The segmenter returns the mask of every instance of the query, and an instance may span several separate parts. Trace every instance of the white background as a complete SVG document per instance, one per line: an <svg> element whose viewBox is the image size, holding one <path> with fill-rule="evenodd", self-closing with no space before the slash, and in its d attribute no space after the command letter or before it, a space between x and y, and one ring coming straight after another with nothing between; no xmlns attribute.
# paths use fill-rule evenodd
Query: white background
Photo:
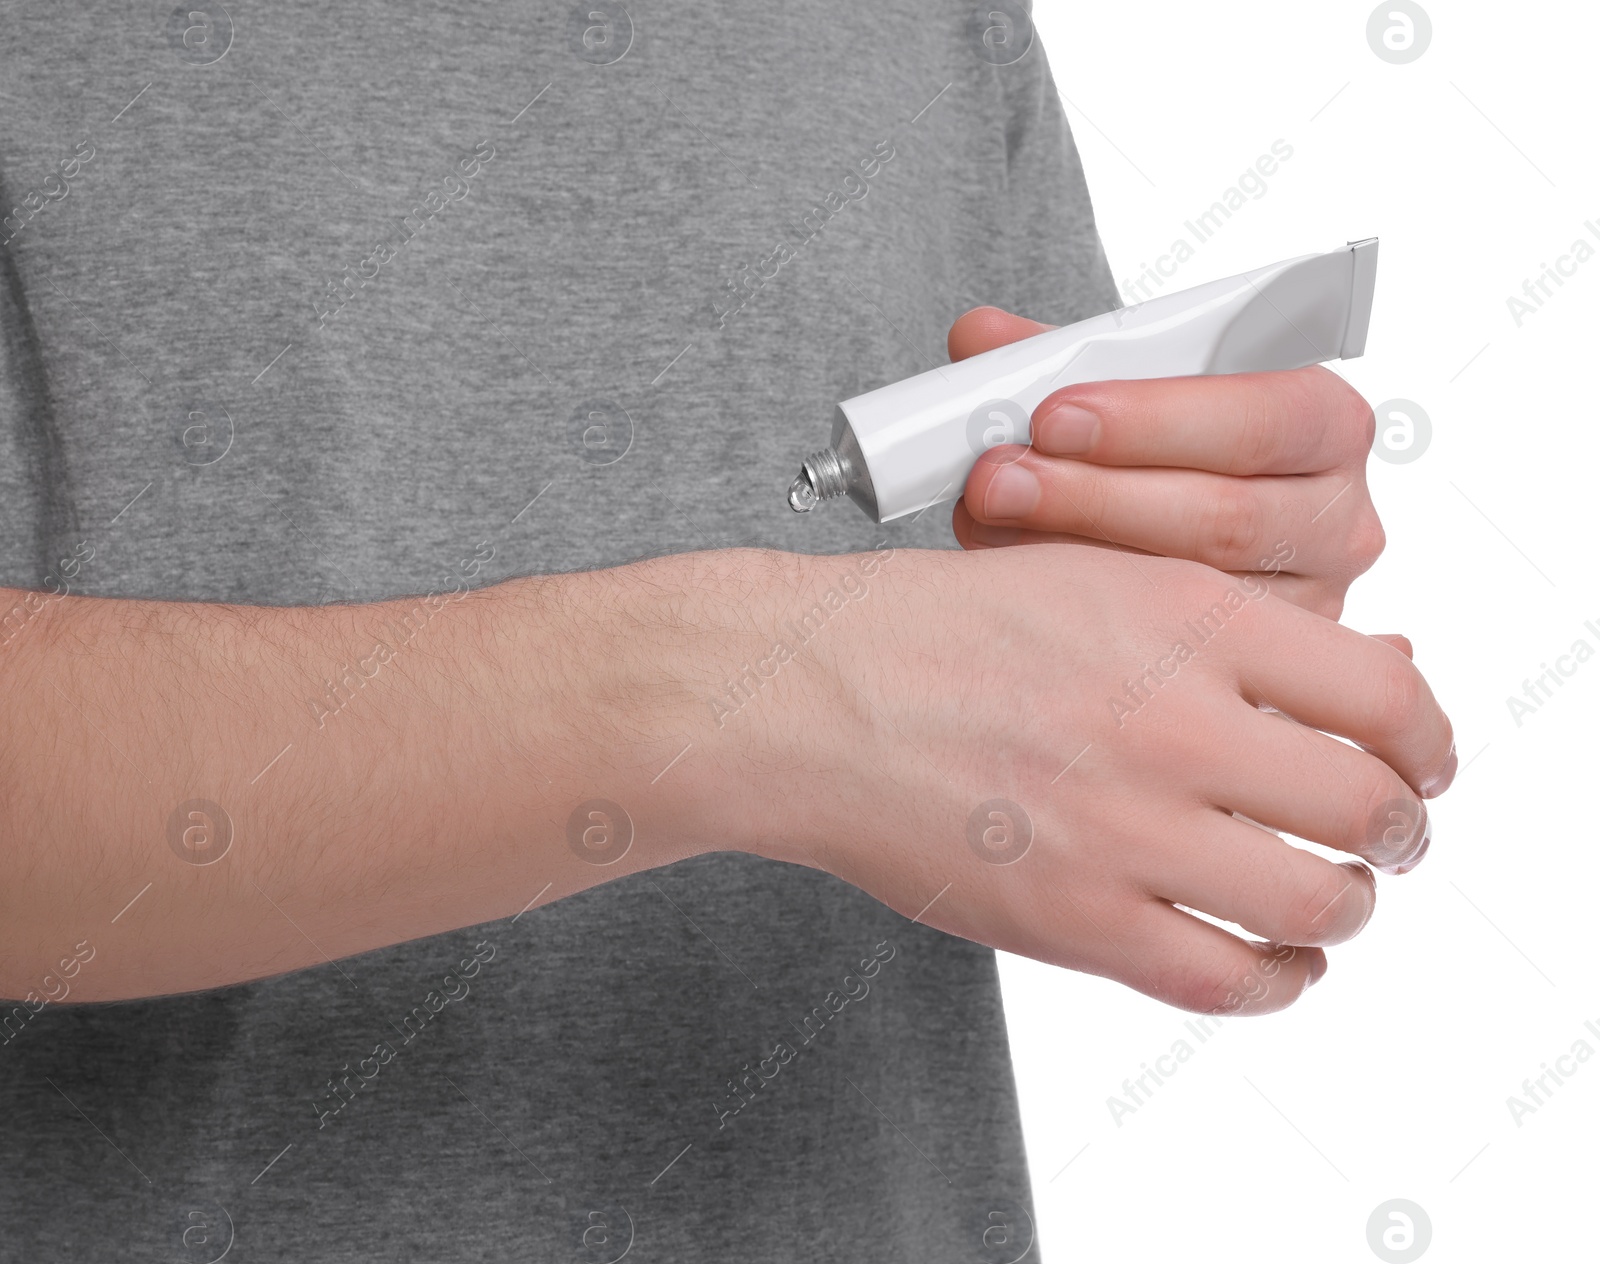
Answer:
<svg viewBox="0 0 1600 1264"><path fill-rule="evenodd" d="M1366 357L1336 366L1372 402L1415 400L1432 420L1432 441L1413 463L1370 462L1374 494L1390 536L1387 555L1353 590L1344 621L1367 632L1403 632L1455 725L1463 771L1434 812L1434 847L1414 874L1379 880L1379 911L1359 939L1331 951L1329 975L1285 1014L1230 1020L1203 1046L1184 1026L1186 1016L1115 985L1010 957L1001 962L1045 1260L1373 1261L1367 1218L1389 1198L1414 1200L1432 1223L1426 1262L1600 1259L1594 1213L1600 1057L1584 1064L1518 1127L1506 1100L1582 1038L1600 1055L1600 1005L1591 896L1596 885L1593 710L1600 695L1600 656L1582 666L1541 709L1516 724L1506 701L1581 638L1600 652L1600 586L1595 577L1595 395L1588 370L1600 324L1600 256L1584 263L1519 328L1505 301L1582 238L1600 250L1600 183L1595 170L1597 13L1592 5L1427 3L1432 43L1409 65L1384 62L1367 44L1368 3L1082 4L1036 0L1035 17L1086 166L1102 236L1119 283L1153 261L1279 138L1294 154L1169 283L1168 291L1375 234L1381 241L1376 300ZM1137 1113L1114 1122L1106 1099L1183 1037L1197 1050Z"/></svg>

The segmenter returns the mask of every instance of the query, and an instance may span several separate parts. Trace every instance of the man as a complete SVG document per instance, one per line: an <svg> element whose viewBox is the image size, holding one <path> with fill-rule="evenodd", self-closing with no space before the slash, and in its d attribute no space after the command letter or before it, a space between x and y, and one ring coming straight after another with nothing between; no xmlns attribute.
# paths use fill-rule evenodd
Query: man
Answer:
<svg viewBox="0 0 1600 1264"><path fill-rule="evenodd" d="M20 9L6 55L3 425L0 977L5 1145L0 1214L15 1259L177 1253L183 1258L535 1258L964 1259L1027 1236L1027 1182L991 945L1100 974L1189 1009L1265 1012L1293 1001L1373 910L1371 864L1404 870L1428 843L1421 797L1441 791L1455 767L1448 724L1403 650L1329 621L1382 542L1361 475L1371 412L1329 372L1078 388L1040 408L1036 450L985 458L950 529L934 514L880 528L849 509L798 517L783 502L797 456L821 442L834 401L936 364L940 337L960 356L1057 323L1116 305L1085 186L1041 49L953 8L715 11L684 5L356 11L297 3L258 12L137 6L98 16ZM1215 628L1174 673L1159 671L1192 620ZM1359 856L1341 867L1284 844L1279 828ZM1230 920L1266 943L1233 937L1177 905Z"/></svg>

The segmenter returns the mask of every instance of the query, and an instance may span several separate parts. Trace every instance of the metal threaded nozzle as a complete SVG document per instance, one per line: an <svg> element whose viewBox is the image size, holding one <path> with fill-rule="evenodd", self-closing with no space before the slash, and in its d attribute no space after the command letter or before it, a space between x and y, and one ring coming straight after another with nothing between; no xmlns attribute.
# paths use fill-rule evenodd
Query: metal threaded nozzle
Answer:
<svg viewBox="0 0 1600 1264"><path fill-rule="evenodd" d="M803 461L801 472L791 484L788 497L791 508L797 512L809 512L818 502L844 495L847 489L847 470L838 453L831 447L814 453Z"/></svg>

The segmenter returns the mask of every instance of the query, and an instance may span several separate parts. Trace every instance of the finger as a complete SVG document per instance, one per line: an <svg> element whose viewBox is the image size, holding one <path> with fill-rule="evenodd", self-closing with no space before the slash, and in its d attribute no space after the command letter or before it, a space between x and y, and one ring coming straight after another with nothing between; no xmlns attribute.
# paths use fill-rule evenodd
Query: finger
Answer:
<svg viewBox="0 0 1600 1264"><path fill-rule="evenodd" d="M1230 575L1248 588L1251 584L1265 584L1271 595L1326 619L1337 620L1342 614L1346 588L1344 584L1328 581L1325 577L1285 574L1265 575L1253 572L1231 571Z"/></svg>
<svg viewBox="0 0 1600 1264"><path fill-rule="evenodd" d="M958 361L1048 330L1055 327L1012 314L995 307L986 306L973 309L956 320L950 329L947 340L950 360Z"/></svg>
<svg viewBox="0 0 1600 1264"><path fill-rule="evenodd" d="M1418 794L1380 758L1306 727L1282 715L1247 711L1241 724L1229 727L1225 745L1229 756L1212 768L1206 793L1215 807L1239 813L1264 826L1356 855L1387 873L1407 872L1421 860L1429 845L1432 824Z"/></svg>
<svg viewBox="0 0 1600 1264"><path fill-rule="evenodd" d="M1046 454L1073 456L1105 465L1182 467L1236 475L1313 473L1363 464L1373 436L1373 413L1367 402L1335 373L1319 365L1288 371L1083 383L1052 392L1032 413L1032 446Z"/></svg>
<svg viewBox="0 0 1600 1264"><path fill-rule="evenodd" d="M1152 997L1183 1009L1210 1014L1258 1014L1278 1011L1292 1003L1326 971L1326 957L1321 948L1251 943L1160 900L1151 900L1130 922L1121 952L1107 957L1104 973Z"/></svg>
<svg viewBox="0 0 1600 1264"><path fill-rule="evenodd" d="M1346 737L1377 755L1425 799L1445 792L1458 768L1452 727L1421 673L1400 649L1285 603L1273 602L1262 620L1248 620L1244 636L1232 642L1245 652L1235 660L1243 696L1254 705L1264 703L1310 727ZM1235 615L1219 602L1204 618L1225 624Z"/></svg>
<svg viewBox="0 0 1600 1264"><path fill-rule="evenodd" d="M1020 528L987 524L974 520L962 501L958 501L952 513L952 529L959 544L970 551L1035 544L1071 544L1145 557L1156 556L1148 551L1098 538L1058 532L1033 531ZM1321 577L1302 576L1285 573L1266 575L1257 572L1229 571L1230 576L1244 584L1265 584L1273 596L1330 619L1339 619L1343 605L1343 585L1329 583ZM1397 647L1409 655L1409 643L1399 636Z"/></svg>
<svg viewBox="0 0 1600 1264"><path fill-rule="evenodd" d="M1366 866L1355 861L1339 865L1285 842L1272 834L1219 812L1214 821L1185 846L1163 854L1160 871L1149 876L1148 889L1153 895L1236 924L1249 933L1279 944L1325 947L1344 942L1363 930L1375 907L1375 881Z"/></svg>
<svg viewBox="0 0 1600 1264"><path fill-rule="evenodd" d="M991 525L977 521L966 507L964 500L957 501L952 512L952 529L961 547L972 550L1027 544L1052 544L1071 543L1144 556L1152 556L1147 551L1099 538L1074 535L1069 533L1025 530L1021 528Z"/></svg>
<svg viewBox="0 0 1600 1264"><path fill-rule="evenodd" d="M1364 497L1347 495L1334 502L1349 507L1314 521L1345 481L1344 475L1245 478L1187 469L1105 467L1082 461L1057 459L1005 444L985 451L970 472L963 497L971 514L981 522L1106 539L1168 557L1197 561L1223 570L1285 571L1351 580L1374 562L1383 543L1376 529L1361 538Z"/></svg>

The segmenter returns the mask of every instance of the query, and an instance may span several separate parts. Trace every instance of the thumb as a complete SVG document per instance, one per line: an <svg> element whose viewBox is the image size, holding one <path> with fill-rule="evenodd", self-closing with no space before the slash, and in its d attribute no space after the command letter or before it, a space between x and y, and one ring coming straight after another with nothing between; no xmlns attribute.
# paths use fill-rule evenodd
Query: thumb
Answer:
<svg viewBox="0 0 1600 1264"><path fill-rule="evenodd" d="M1414 658L1414 648L1408 638L1400 634L1371 634L1372 638L1385 643L1399 650L1409 658Z"/></svg>
<svg viewBox="0 0 1600 1264"><path fill-rule="evenodd" d="M1048 330L1055 327L1006 312L998 308L986 306L970 310L955 321L949 332L947 342L951 362L959 361L980 353Z"/></svg>

